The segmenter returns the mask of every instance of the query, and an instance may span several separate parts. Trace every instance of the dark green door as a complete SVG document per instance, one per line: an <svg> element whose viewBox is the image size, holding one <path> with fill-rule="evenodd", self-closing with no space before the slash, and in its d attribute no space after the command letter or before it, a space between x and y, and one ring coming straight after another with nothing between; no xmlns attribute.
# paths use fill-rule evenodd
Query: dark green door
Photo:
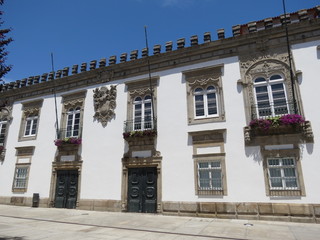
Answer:
<svg viewBox="0 0 320 240"><path fill-rule="evenodd" d="M56 194L55 199L55 207L58 208L76 208L77 195L78 187L78 174L77 170L61 170L57 172Z"/></svg>
<svg viewBox="0 0 320 240"><path fill-rule="evenodd" d="M128 212L136 212L151 213L155 213L157 209L157 168L130 168L128 172Z"/></svg>

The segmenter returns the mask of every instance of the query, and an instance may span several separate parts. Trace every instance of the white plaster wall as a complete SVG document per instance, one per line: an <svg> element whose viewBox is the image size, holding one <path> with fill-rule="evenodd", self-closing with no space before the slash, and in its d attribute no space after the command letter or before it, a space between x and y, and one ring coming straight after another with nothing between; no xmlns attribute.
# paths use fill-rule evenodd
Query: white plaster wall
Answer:
<svg viewBox="0 0 320 240"><path fill-rule="evenodd" d="M320 45L320 40L294 45L292 48L294 62L296 70L300 70L303 74L298 77L305 118L311 122L314 135L314 143L305 144L301 145L301 159L304 182L306 190L306 198L302 200L311 203L319 203L320 195L319 187L320 177L318 171L320 168L320 163L319 159L320 155L320 113L319 109L320 97L319 91L320 87L320 50L316 47Z"/></svg>

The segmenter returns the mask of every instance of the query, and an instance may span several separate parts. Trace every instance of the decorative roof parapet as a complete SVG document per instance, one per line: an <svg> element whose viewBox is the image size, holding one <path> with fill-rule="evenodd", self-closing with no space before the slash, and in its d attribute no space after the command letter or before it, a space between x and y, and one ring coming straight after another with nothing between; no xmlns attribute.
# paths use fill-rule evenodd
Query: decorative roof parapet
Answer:
<svg viewBox="0 0 320 240"><path fill-rule="evenodd" d="M232 26L232 34L234 38L242 35L250 34L255 32L283 26L285 23L289 25L299 22L320 18L320 6L308 9L303 9L296 12L265 19L241 25ZM42 75L32 76L13 82L0 84L0 92L26 87L60 78L69 76L69 67L66 67L56 72L44 73ZM88 71L96 69L98 61L94 60L88 64L83 62L80 67L80 73L78 70L78 65L73 65L71 71L72 75L85 72L87 71L87 65L89 65ZM194 35L190 37L190 45L191 47L199 45L198 35ZM181 38L177 40L177 50L185 48L185 38ZM168 40L165 44L165 52L169 52L173 51L173 42ZM203 36L203 43L207 43L211 42L211 36L210 32L205 32ZM225 38L225 33L224 29L217 29L217 38L220 40ZM153 50L153 55L161 54L161 45L154 45ZM138 59L138 50L133 50L130 54L130 60L134 60ZM102 58L98 64L98 68L106 67L107 63L106 58ZM109 65L117 64L117 57L112 55L109 59ZM120 63L127 62L127 52L120 55ZM149 52L147 48L143 48L141 55L142 58L149 56Z"/></svg>

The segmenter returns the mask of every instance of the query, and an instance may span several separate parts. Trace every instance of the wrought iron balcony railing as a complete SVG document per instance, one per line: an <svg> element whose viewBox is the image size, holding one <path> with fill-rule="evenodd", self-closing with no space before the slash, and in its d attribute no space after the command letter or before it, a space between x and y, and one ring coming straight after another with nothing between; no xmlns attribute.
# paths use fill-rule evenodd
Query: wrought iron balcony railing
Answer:
<svg viewBox="0 0 320 240"><path fill-rule="evenodd" d="M124 133L136 131L155 130L157 129L157 122L155 117L154 119L151 117L147 117L145 118L137 118L133 120L128 120L124 122Z"/></svg>
<svg viewBox="0 0 320 240"><path fill-rule="evenodd" d="M76 127L70 128L72 127L68 128L59 129L59 132L58 139L73 138L82 138L82 128L78 126L74 126Z"/></svg>
<svg viewBox="0 0 320 240"><path fill-rule="evenodd" d="M264 103L253 105L251 107L251 119L265 118L269 118L277 116L280 116L288 114L300 114L300 112L298 108L296 113L294 110L295 108L295 104L292 100L291 102L287 101L282 101L280 102Z"/></svg>

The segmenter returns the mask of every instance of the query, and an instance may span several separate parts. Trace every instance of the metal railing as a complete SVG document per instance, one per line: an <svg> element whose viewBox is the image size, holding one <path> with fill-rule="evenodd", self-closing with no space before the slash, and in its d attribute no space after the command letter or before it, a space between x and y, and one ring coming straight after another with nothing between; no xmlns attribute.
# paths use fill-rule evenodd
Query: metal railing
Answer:
<svg viewBox="0 0 320 240"><path fill-rule="evenodd" d="M59 129L58 133L59 135L58 134L58 139L70 138L74 137L72 138L81 138L82 136L82 127L75 127L73 128L67 128Z"/></svg>
<svg viewBox="0 0 320 240"><path fill-rule="evenodd" d="M149 130L156 130L157 128L157 122L155 117L154 119L151 117L148 117L144 118L137 118L134 120L128 120L124 122L124 132L140 131Z"/></svg>
<svg viewBox="0 0 320 240"><path fill-rule="evenodd" d="M283 102L275 103L267 103L252 105L251 108L251 119L266 118L285 115L286 114L300 114L300 112L298 108L296 113L294 110L295 106L295 104L293 101L289 102L288 100L287 102L281 101Z"/></svg>

